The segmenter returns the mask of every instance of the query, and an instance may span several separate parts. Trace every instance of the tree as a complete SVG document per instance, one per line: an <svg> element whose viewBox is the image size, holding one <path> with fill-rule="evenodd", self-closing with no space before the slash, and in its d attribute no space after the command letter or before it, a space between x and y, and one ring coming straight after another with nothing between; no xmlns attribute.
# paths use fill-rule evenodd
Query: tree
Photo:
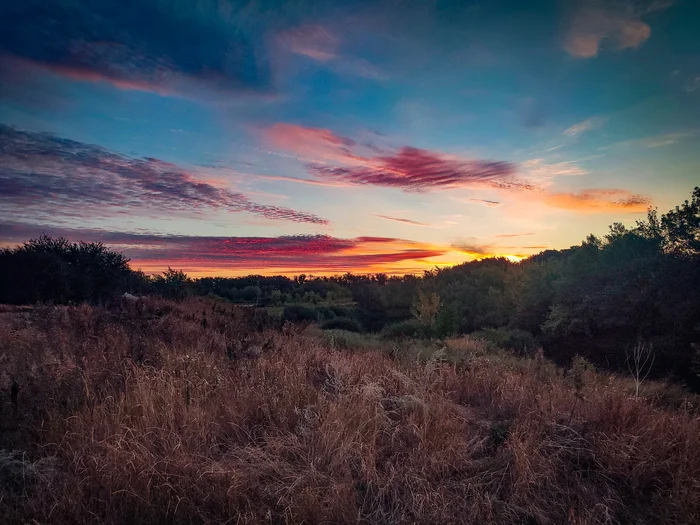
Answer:
<svg viewBox="0 0 700 525"><path fill-rule="evenodd" d="M700 255L700 187L695 187L690 201L686 200L683 204L670 211L661 217L661 225L665 241L666 249L670 252L676 255L686 257L696 257Z"/></svg>
<svg viewBox="0 0 700 525"><path fill-rule="evenodd" d="M415 317L422 323L427 326L432 327L434 323L441 306L441 300L439 295L434 292L428 293L420 289L412 305L412 311Z"/></svg>
<svg viewBox="0 0 700 525"><path fill-rule="evenodd" d="M640 341L627 353L627 366L635 384L635 397L639 397L640 386L649 375L653 367L655 359L655 355L651 345Z"/></svg>
<svg viewBox="0 0 700 525"><path fill-rule="evenodd" d="M181 270L175 270L169 267L168 269L160 275L154 276L152 281L155 292L165 297L175 299L182 299L189 295L189 286L192 280Z"/></svg>
<svg viewBox="0 0 700 525"><path fill-rule="evenodd" d="M109 249L101 243L93 243L83 242L73 243L63 238L55 238L44 235L13 248L0 250L0 301L18 304L50 301L56 303L83 302L100 302L122 293L134 283L133 274L128 265L129 259L121 253Z"/></svg>

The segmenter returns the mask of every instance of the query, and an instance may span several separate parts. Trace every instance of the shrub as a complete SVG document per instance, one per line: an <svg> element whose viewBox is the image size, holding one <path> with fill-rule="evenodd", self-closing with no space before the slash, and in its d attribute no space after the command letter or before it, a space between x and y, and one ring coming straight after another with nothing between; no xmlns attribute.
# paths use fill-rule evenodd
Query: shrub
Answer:
<svg viewBox="0 0 700 525"><path fill-rule="evenodd" d="M362 330L360 324L356 320L346 317L336 317L334 318L328 319L321 324L321 328L325 330L336 329L344 330L351 332L361 332Z"/></svg>
<svg viewBox="0 0 700 525"><path fill-rule="evenodd" d="M341 306L335 305L331 305L333 306L329 306L330 310L334 312L336 316L341 317L350 317L351 315L351 309Z"/></svg>
<svg viewBox="0 0 700 525"><path fill-rule="evenodd" d="M192 283L191 279L181 270L175 270L169 267L168 269L160 275L153 276L151 281L153 290L159 295L166 298L180 300L186 298L190 293L190 287Z"/></svg>
<svg viewBox="0 0 700 525"><path fill-rule="evenodd" d="M386 326L381 333L382 337L388 339L413 338L425 338L430 336L430 331L429 327L420 322L418 319L410 319Z"/></svg>
<svg viewBox="0 0 700 525"><path fill-rule="evenodd" d="M362 350L378 350L382 344L375 337L369 334L361 334L353 331L349 331L341 329L330 329L322 332L322 338L325 344L335 349L355 351Z"/></svg>
<svg viewBox="0 0 700 525"><path fill-rule="evenodd" d="M316 322L318 317L315 309L306 306L298 305L291 305L284 308L282 316L283 319L294 323L306 321L311 322Z"/></svg>
<svg viewBox="0 0 700 525"><path fill-rule="evenodd" d="M315 308L318 321L329 320L336 318L336 313L330 308L323 306L319 306Z"/></svg>
<svg viewBox="0 0 700 525"><path fill-rule="evenodd" d="M473 338L480 338L498 347L512 351L520 355L533 355L537 348L540 346L535 338L531 333L524 330L502 327L497 328L486 328L470 334Z"/></svg>
<svg viewBox="0 0 700 525"><path fill-rule="evenodd" d="M241 299L247 302L258 302L262 294L262 292L259 286L246 286L240 291L239 296Z"/></svg>

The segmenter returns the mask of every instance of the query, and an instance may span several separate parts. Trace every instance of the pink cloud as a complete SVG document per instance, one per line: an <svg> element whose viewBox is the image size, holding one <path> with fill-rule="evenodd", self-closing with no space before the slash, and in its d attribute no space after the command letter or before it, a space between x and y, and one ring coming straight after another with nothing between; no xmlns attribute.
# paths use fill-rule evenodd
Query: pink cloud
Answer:
<svg viewBox="0 0 700 525"><path fill-rule="evenodd" d="M621 0L604 3L589 0L583 1L571 20L568 32L564 44L564 50L572 56L580 58L589 58L597 56L604 42L611 42L616 49L632 49L637 48L645 42L651 35L651 27L641 19L643 13L632 3ZM670 6L672 2L656 3L656 7L648 9L647 12L666 8Z"/></svg>
<svg viewBox="0 0 700 525"><path fill-rule="evenodd" d="M453 159L435 152L406 146L393 155L375 157L366 165L350 167L332 167L321 165L310 166L310 171L323 179L337 180L360 185L372 185L394 187L409 191L423 191L433 189L444 189L464 187L487 186L512 177L515 173L515 165L502 161L467 160Z"/></svg>
<svg viewBox="0 0 700 525"><path fill-rule="evenodd" d="M438 189L469 188L485 188L516 191L533 190L535 186L516 177L518 165L505 161L501 161L461 158L434 151L407 146L394 150L377 148L370 144L358 144L353 140L335 133L330 129L306 127L292 124L278 123L262 131L264 139L273 147L292 152L300 156L299 160L307 163L307 171L316 178L304 181L307 185L316 182L349 185L370 185L399 188L405 191L426 191ZM500 204L495 201L476 200L474 201L493 206ZM566 166L566 172L572 171L572 167Z"/></svg>
<svg viewBox="0 0 700 525"><path fill-rule="evenodd" d="M282 46L293 53L311 58L318 61L323 62L328 61L337 57L337 50L339 43L338 38L330 33L327 29L322 26L316 25L305 25L280 33L278 38Z"/></svg>

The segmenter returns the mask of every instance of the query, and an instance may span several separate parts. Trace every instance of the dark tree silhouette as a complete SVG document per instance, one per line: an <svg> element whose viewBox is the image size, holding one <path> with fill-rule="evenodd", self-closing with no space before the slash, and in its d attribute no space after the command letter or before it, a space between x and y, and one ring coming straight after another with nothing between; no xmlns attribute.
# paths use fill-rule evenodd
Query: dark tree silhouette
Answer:
<svg viewBox="0 0 700 525"><path fill-rule="evenodd" d="M129 259L121 253L110 250L101 243L71 242L63 238L54 238L44 235L14 248L0 250L0 301L13 304L24 304L40 302L51 302L59 304L83 302L101 302L121 293L127 288L132 273L128 265Z"/></svg>

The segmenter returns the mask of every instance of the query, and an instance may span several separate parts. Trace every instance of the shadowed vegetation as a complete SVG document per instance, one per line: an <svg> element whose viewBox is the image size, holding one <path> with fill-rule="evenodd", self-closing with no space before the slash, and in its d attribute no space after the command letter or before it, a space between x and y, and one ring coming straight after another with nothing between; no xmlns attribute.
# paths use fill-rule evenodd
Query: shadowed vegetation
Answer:
<svg viewBox="0 0 700 525"><path fill-rule="evenodd" d="M559 368L539 354L521 359L480 339L465 336L441 341L386 341L374 349L342 348L326 335L340 330L298 332L289 322L282 328L260 311L195 298L177 303L153 298L102 307L5 307L0 316L2 406L0 436L0 512L6 523L273 523L577 523L695 523L700 517L700 423L697 398L668 383L646 381L637 397L633 379L600 373L580 357L567 369ZM19 386L14 403L9 396L13 383Z"/></svg>

